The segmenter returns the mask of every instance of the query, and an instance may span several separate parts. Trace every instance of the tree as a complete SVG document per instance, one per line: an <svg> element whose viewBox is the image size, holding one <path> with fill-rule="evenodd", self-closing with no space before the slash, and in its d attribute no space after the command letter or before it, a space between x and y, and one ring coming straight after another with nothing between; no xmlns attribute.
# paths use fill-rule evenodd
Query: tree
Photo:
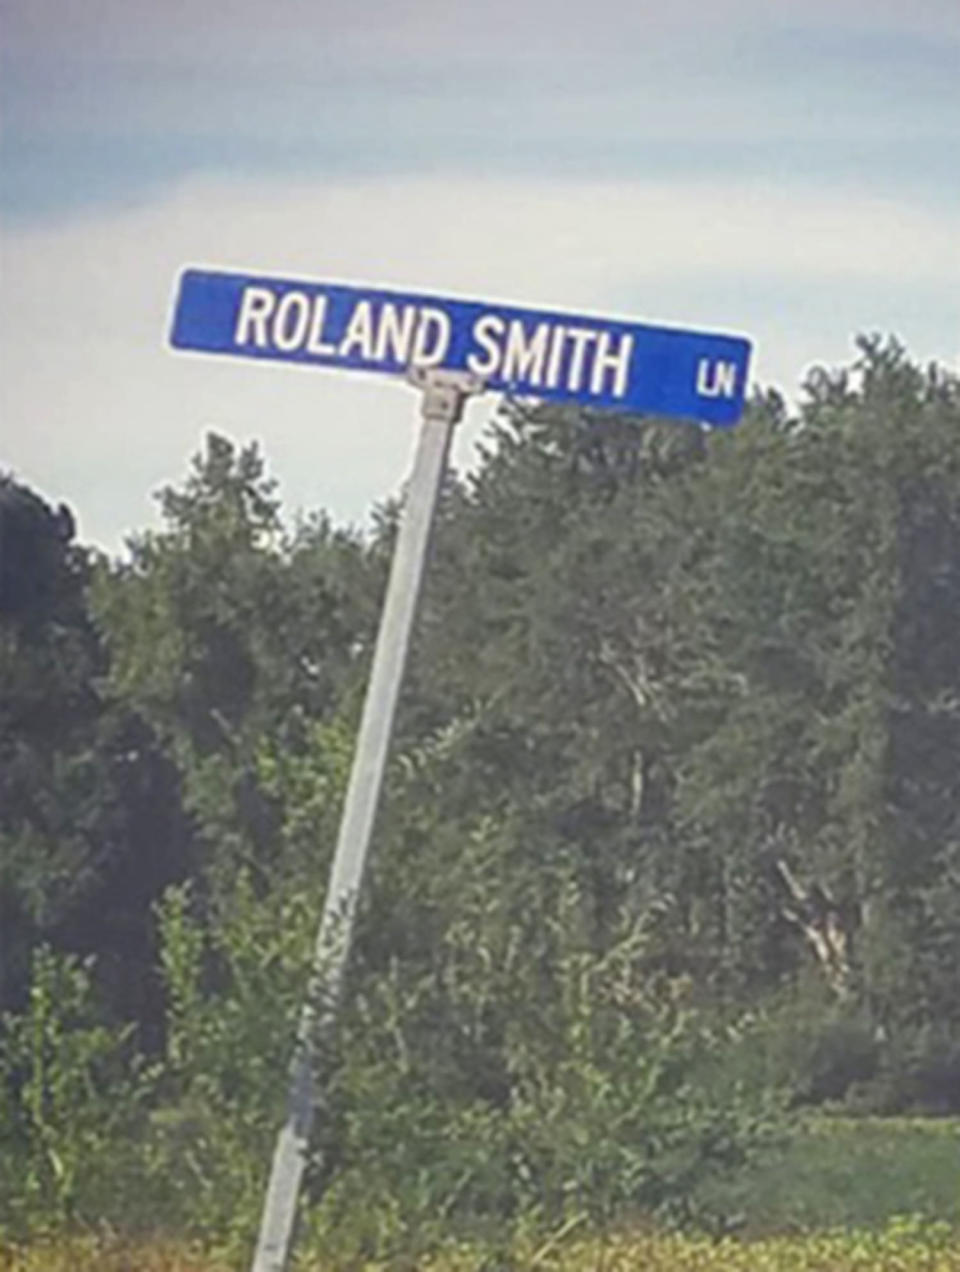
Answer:
<svg viewBox="0 0 960 1272"><path fill-rule="evenodd" d="M111 657L110 691L150 721L183 777L186 804L202 837L205 887L243 866L253 870L261 888L285 869L280 832L284 814L261 781L260 753L284 749L296 756L308 746L314 724L334 715L355 681L368 648L381 572L368 568L366 551L355 535L335 530L322 515L304 522L292 533L285 532L274 490L255 444L239 450L223 437L210 434L183 487L160 492L166 528L131 540L129 560L102 567L95 583L95 608Z"/></svg>
<svg viewBox="0 0 960 1272"><path fill-rule="evenodd" d="M7 478L0 485L3 591L0 606L0 923L4 953L0 963L0 1008L19 1003L25 994L31 949L41 940L77 954L98 954L100 982L115 1013L144 1020L156 1014L158 989L153 967L151 907L165 885L182 874L188 851L175 774L159 753L149 730L133 713L103 696L104 651L86 606L91 557L73 541L73 519L62 506L55 514L37 494Z"/></svg>

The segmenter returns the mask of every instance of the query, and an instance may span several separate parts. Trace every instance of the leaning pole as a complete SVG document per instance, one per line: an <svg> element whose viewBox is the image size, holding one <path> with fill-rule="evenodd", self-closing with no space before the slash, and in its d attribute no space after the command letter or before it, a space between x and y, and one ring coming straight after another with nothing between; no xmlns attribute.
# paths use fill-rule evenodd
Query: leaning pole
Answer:
<svg viewBox="0 0 960 1272"><path fill-rule="evenodd" d="M293 1242L298 1198L309 1151L317 1101L316 1084L318 1065L331 1051L363 879L418 600L425 569L432 525L446 467L451 438L468 397L482 390L482 383L469 372L414 368L409 377L422 393L422 425L389 579L324 908L316 940L310 983L300 1018L290 1076L286 1119L276 1141L252 1272L285 1272Z"/></svg>

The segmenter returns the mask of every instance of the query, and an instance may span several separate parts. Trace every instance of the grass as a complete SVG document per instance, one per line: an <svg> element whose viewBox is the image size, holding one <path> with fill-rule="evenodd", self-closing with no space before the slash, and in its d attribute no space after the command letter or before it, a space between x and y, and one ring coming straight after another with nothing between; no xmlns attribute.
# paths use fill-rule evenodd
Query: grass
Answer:
<svg viewBox="0 0 960 1272"><path fill-rule="evenodd" d="M960 1230L960 1119L852 1119L820 1117L810 1120L786 1147L761 1161L740 1180L717 1189L713 1199L728 1216L739 1221L744 1231L759 1235L851 1228L870 1230L881 1228L895 1216L907 1214L949 1223Z"/></svg>
<svg viewBox="0 0 960 1272"><path fill-rule="evenodd" d="M604 1242L597 1239L547 1241L536 1248L493 1253L467 1249L452 1250L420 1266L420 1272L960 1272L960 1241L947 1225L925 1225L919 1220L899 1220L874 1233L830 1233L722 1241L656 1234L624 1235ZM189 1251L166 1247L127 1246L103 1241L86 1240L0 1253L1 1272L233 1272L225 1264L206 1261ZM410 1263L350 1265L350 1272L415 1272ZM334 1272L320 1264L304 1264L304 1272Z"/></svg>
<svg viewBox="0 0 960 1272"><path fill-rule="evenodd" d="M453 1246L426 1262L396 1261L389 1264L350 1263L348 1272L525 1272L782 1272L960 1272L960 1120L860 1119L818 1118L809 1121L791 1144L760 1164L748 1175L717 1192L715 1199L730 1217L740 1216L741 1235L720 1240L649 1232L624 1233L603 1241L570 1224L551 1238L518 1242L498 1250ZM87 1235L71 1240L36 1241L27 1247L0 1246L0 1272L245 1272L245 1261L217 1261L198 1248L172 1244L131 1245L116 1237ZM310 1260L301 1265L304 1272L334 1272L333 1266Z"/></svg>
<svg viewBox="0 0 960 1272"><path fill-rule="evenodd" d="M144 1244L127 1242L115 1237L87 1235L64 1239L39 1240L27 1246L5 1246L0 1241L0 1272L234 1272L228 1265L211 1259L198 1249L166 1243Z"/></svg>

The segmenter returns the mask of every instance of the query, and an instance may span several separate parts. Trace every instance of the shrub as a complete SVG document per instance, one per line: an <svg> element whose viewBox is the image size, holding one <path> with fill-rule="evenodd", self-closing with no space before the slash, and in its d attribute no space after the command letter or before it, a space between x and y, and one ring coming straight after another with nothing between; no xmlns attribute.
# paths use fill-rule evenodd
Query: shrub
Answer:
<svg viewBox="0 0 960 1272"><path fill-rule="evenodd" d="M130 1029L111 1028L102 1021L93 993L89 964L40 946L34 953L28 1003L22 1014L4 1016L0 1041L0 1207L10 1231L27 1231L112 1218L128 1220L138 1177L134 1146L143 1124L151 1076L132 1051Z"/></svg>

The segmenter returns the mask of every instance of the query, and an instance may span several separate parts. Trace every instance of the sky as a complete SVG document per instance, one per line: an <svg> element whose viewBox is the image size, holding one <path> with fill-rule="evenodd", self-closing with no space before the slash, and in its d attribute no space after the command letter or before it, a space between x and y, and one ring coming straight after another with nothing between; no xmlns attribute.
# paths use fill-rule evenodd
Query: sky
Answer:
<svg viewBox="0 0 960 1272"><path fill-rule="evenodd" d="M75 511L81 539L118 553L131 532L158 525L156 490L182 479L207 430L260 444L289 513L325 508L337 522L365 526L374 505L402 489L417 432L416 394L391 378L173 352L167 342L175 280L185 265L503 301L745 335L753 341L752 383L795 397L812 366L849 364L857 332L895 333L914 358L960 368L960 0L596 0L575 6L559 0L203 0L0 0L0 468ZM454 464L468 469L497 403L488 396L471 405L455 441Z"/></svg>

